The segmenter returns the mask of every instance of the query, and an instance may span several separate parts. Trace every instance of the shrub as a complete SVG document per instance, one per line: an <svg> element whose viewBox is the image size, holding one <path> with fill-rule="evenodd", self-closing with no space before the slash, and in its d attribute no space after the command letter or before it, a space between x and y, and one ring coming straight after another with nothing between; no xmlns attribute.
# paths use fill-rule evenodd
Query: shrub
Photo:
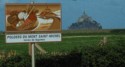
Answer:
<svg viewBox="0 0 125 67"><path fill-rule="evenodd" d="M125 53L125 49L124 51L125 47L122 46L125 46L120 44L122 43L115 43L117 44L112 44L114 45L110 44L106 45L102 47L95 46L91 47L92 46L88 47L87 47L83 49L82 50L83 55L82 56L82 67L124 67L125 65L125 55L124 57Z"/></svg>
<svg viewBox="0 0 125 67"><path fill-rule="evenodd" d="M31 67L30 59L29 58L31 57L25 56L25 58L24 58L21 56L12 56L7 58L6 58L2 60L1 61L0 67Z"/></svg>
<svg viewBox="0 0 125 67"><path fill-rule="evenodd" d="M125 67L125 39L123 37L119 37L119 39L115 41L115 43L111 41L107 44L101 47L99 46L94 45L96 46L88 45L90 46L84 46L83 48L79 47L81 48L74 48L74 50L72 50L72 51L65 54L61 53L61 54L58 52L53 54L49 54L41 55L40 54L36 55L36 67ZM31 67L31 57L27 55L19 55L14 56L3 59L0 60L0 67Z"/></svg>
<svg viewBox="0 0 125 67"><path fill-rule="evenodd" d="M82 60L81 56L82 54L78 52L74 52L70 53L66 55L55 55L55 56L47 54L50 56L37 55L36 58L36 62L35 60L36 64L36 67L81 67L81 58ZM31 57L27 55L23 56L23 55L19 56L14 56L6 58L7 59L0 60L0 67L31 67Z"/></svg>
<svg viewBox="0 0 125 67"><path fill-rule="evenodd" d="M54 56L42 57L39 55L36 59L36 67L81 67L81 61L82 57L81 59L82 54L78 52L74 52L76 53L70 53L66 55L58 55Z"/></svg>

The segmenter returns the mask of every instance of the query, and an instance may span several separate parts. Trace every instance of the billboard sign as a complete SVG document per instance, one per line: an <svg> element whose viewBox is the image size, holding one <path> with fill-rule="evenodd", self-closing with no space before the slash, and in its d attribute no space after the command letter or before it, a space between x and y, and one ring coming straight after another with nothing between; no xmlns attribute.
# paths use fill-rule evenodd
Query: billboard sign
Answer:
<svg viewBox="0 0 125 67"><path fill-rule="evenodd" d="M6 4L5 14L6 16L5 29L6 27L6 43L10 43L31 42L39 42L56 41L61 41L61 4L56 3L42 4L44 3L29 4L31 3L27 4L8 4L10 3ZM29 36L34 36L34 38L30 38ZM59 37L56 39L55 35ZM45 37L39 37L41 36L47 36ZM15 36L17 39L18 40L15 40ZM54 36L53 38L50 36ZM26 37L27 39L23 38ZM17 38L18 36L19 38ZM28 39L29 37L29 41Z"/></svg>

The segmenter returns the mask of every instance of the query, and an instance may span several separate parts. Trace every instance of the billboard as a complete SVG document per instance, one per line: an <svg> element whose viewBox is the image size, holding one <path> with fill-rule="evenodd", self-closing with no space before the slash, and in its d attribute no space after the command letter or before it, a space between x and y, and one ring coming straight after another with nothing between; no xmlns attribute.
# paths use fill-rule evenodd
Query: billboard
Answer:
<svg viewBox="0 0 125 67"><path fill-rule="evenodd" d="M25 40L19 41L15 40L14 39L12 43L25 42L32 42L32 41L33 40L34 43L35 42L42 42L46 41L44 42L51 41L59 41L61 40L61 4L57 3L49 3L45 4L41 3L29 4L31 3L23 4L8 4L10 3L6 4L5 13L6 20L5 24L6 32L6 43L10 43L11 39L9 39L11 36L20 37L19 35L21 35L21 38L17 39L19 40L23 39L23 36L26 36L27 38L32 35L33 36L34 36L33 34L40 36L47 34L45 35L49 37L49 35L55 35L53 34L57 35L57 33L60 37L59 40L56 39L52 40L51 39L51 37L48 41L48 39L42 39L41 41L34 41L34 40L41 39L37 37L35 38L37 39L35 39L29 40ZM39 33L36 33L36 32L40 32ZM41 33L43 34L39 34L40 33ZM35 32L34 34L33 32L34 32ZM30 37L29 39L31 39Z"/></svg>

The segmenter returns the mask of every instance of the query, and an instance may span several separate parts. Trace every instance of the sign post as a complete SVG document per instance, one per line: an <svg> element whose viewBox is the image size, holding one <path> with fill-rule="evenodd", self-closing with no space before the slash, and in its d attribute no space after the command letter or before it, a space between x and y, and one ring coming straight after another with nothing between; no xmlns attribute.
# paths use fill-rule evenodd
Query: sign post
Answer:
<svg viewBox="0 0 125 67"><path fill-rule="evenodd" d="M23 4L10 3L6 4L5 14L7 16L5 17L6 22L5 23L6 33L5 35L6 43L31 43L31 45L28 45L32 47L32 50L30 47L29 50L31 49L32 53L31 51L32 59L32 67L35 67L35 50L34 52L35 46L41 51L45 53L47 53L42 49L41 49L39 45L36 44L36 42L58 42L62 40L61 37L61 28L62 30L61 25L61 4L57 3L47 3L49 4L44 3L34 4L36 3Z"/></svg>
<svg viewBox="0 0 125 67"><path fill-rule="evenodd" d="M35 67L35 46L34 48L35 44L36 43L32 43L32 67Z"/></svg>

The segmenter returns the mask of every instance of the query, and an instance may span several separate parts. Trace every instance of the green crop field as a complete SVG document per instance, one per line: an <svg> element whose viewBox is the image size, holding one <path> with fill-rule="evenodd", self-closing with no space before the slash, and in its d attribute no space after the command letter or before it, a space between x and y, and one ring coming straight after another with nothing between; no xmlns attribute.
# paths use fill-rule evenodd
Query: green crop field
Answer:
<svg viewBox="0 0 125 67"><path fill-rule="evenodd" d="M62 36L62 41L60 42L54 42L38 43L43 49L44 49L48 52L67 52L75 49L79 49L93 46L96 47L100 46L98 45L101 39L103 39L104 36L108 37L107 38L108 43L116 44L116 42L118 42L121 38L125 38L125 35L123 34L118 34L120 35L116 34L112 34L108 32L110 31L96 32L98 33L94 32L95 33L88 31L90 32L86 33L82 31L77 31L79 32L73 31L74 32L70 31L63 31ZM12 51L10 50L16 51L17 54L21 54L23 53L27 54L28 52L28 43L16 44L6 44L5 41L5 35L0 35L0 51L3 52L7 52Z"/></svg>

